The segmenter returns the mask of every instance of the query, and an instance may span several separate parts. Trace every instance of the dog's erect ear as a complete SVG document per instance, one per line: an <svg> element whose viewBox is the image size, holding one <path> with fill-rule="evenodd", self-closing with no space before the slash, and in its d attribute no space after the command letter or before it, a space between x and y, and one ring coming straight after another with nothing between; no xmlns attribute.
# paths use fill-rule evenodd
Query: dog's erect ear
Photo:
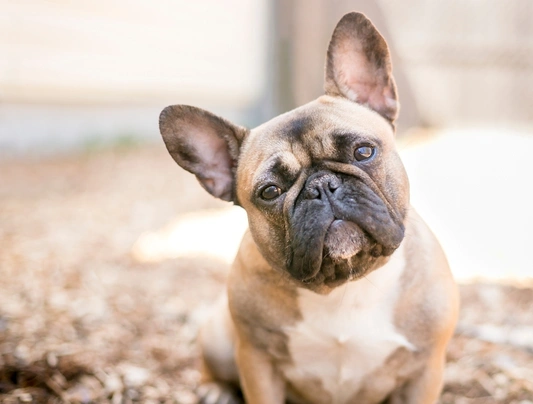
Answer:
<svg viewBox="0 0 533 404"><path fill-rule="evenodd" d="M200 183L209 193L218 198L228 201L234 200L234 173L238 159L240 146L247 132L246 129L233 124L220 117L201 109L184 105L174 105L166 108L161 112L159 121L160 131L169 152L175 161L186 170L196 175Z"/></svg>
<svg viewBox="0 0 533 404"><path fill-rule="evenodd" d="M396 88L392 74L392 69L389 51L385 40L371 22L364 14L353 12L346 15L340 20L335 29L327 51L327 56L325 78L325 92L329 95L341 95L355 102L368 106L392 122L396 119L399 107L396 92Z"/></svg>

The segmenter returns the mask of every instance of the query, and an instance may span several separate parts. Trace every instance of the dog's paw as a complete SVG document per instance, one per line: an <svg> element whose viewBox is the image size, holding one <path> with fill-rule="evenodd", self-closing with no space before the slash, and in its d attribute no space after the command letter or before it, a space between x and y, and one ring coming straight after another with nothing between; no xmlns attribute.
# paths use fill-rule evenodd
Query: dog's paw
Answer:
<svg viewBox="0 0 533 404"><path fill-rule="evenodd" d="M210 383L203 384L196 390L199 400L198 404L243 404L243 402L235 388L222 384L212 382Z"/></svg>

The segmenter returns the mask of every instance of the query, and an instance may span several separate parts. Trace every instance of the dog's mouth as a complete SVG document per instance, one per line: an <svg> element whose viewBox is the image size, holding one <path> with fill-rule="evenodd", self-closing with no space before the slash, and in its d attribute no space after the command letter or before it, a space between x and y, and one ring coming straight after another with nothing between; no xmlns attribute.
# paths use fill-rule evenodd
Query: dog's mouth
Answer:
<svg viewBox="0 0 533 404"><path fill-rule="evenodd" d="M334 262L348 259L355 255L360 251L369 243L369 240L359 226L352 222L343 220L336 219L328 227L324 241L324 258L329 257Z"/></svg>
<svg viewBox="0 0 533 404"><path fill-rule="evenodd" d="M348 280L360 277L379 266L383 259L391 255L403 239L404 229L401 219L376 187L356 178L337 176L327 172L319 172L308 178L306 185L296 200L288 220L289 228L287 235L287 270L293 278L306 284L335 286Z"/></svg>
<svg viewBox="0 0 533 404"><path fill-rule="evenodd" d="M352 222L343 220L336 219L329 225L324 241L321 265L317 272L306 278L302 279L302 283L309 286L314 285L325 285L329 287L336 287L348 281L362 277L374 268L379 258L383 258L385 252L388 256L392 251L388 252L369 235L356 224Z"/></svg>

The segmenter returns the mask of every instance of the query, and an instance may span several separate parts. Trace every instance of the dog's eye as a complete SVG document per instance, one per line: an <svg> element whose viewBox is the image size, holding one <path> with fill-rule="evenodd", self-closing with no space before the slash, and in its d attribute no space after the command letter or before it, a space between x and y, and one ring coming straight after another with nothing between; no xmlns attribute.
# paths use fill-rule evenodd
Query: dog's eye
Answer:
<svg viewBox="0 0 533 404"><path fill-rule="evenodd" d="M375 153L375 148L371 146L360 146L362 147L358 147L355 151L354 156L357 161L363 161L368 159L372 157Z"/></svg>
<svg viewBox="0 0 533 404"><path fill-rule="evenodd" d="M261 197L266 200L271 200L276 198L281 195L281 189L278 187L274 185L270 185L263 189L261 193Z"/></svg>

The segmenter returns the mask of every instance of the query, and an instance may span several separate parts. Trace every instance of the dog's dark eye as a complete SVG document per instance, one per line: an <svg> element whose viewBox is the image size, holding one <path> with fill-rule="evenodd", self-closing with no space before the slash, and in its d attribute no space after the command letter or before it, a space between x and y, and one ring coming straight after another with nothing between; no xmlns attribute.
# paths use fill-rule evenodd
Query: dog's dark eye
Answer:
<svg viewBox="0 0 533 404"><path fill-rule="evenodd" d="M360 146L362 147L358 147L355 151L354 156L357 161L363 161L368 159L372 157L375 153L375 148L371 146Z"/></svg>
<svg viewBox="0 0 533 404"><path fill-rule="evenodd" d="M266 200L271 200L276 198L281 195L281 189L278 187L274 185L270 185L263 189L261 193L261 197Z"/></svg>

